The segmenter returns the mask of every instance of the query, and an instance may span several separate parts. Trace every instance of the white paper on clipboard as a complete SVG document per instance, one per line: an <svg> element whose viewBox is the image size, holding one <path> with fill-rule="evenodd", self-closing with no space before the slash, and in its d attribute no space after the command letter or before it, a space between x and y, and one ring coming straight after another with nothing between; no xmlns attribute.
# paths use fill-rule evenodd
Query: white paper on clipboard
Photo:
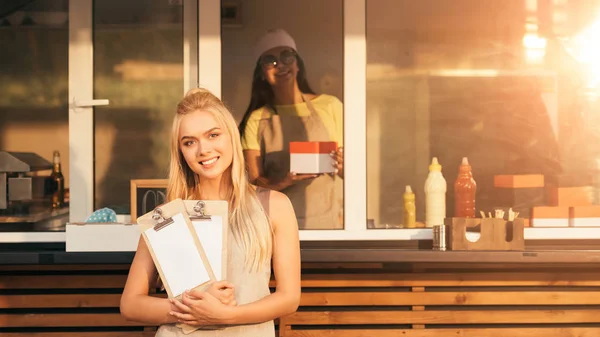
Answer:
<svg viewBox="0 0 600 337"><path fill-rule="evenodd" d="M187 290L210 281L210 277L208 272L204 267L202 258L196 247L193 237L182 214L178 213L171 217L174 222L157 231L153 228L146 229L144 233L150 244L156 258L162 269L164 276L163 282L168 284L174 297L177 297Z"/></svg>
<svg viewBox="0 0 600 337"><path fill-rule="evenodd" d="M210 220L192 220L192 223L212 269L217 280L223 280L222 262L223 236L223 224L222 217L213 215Z"/></svg>

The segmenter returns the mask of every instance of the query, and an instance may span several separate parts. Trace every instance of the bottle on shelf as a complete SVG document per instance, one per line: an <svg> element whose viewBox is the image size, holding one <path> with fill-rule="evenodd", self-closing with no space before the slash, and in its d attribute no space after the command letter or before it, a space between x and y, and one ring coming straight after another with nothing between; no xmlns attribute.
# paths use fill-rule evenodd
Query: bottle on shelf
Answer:
<svg viewBox="0 0 600 337"><path fill-rule="evenodd" d="M469 163L467 157L463 157L461 165L459 167L459 172L456 180L454 184L455 208L454 216L457 217L474 218L476 213L475 207L476 199L476 191L477 187L476 182L473 177L471 165Z"/></svg>
<svg viewBox="0 0 600 337"><path fill-rule="evenodd" d="M425 183L425 197L426 195L425 206L426 215L425 226L431 228L436 225L443 225L446 214L446 199L447 184L442 174L442 167L438 162L437 157L433 157L432 161L429 167L429 173Z"/></svg>
<svg viewBox="0 0 600 337"><path fill-rule="evenodd" d="M62 173L61 167L60 154L58 151L54 151L53 158L53 169L50 177L52 181L54 188L52 198L52 207L56 209L64 206L64 177Z"/></svg>
<svg viewBox="0 0 600 337"><path fill-rule="evenodd" d="M405 186L405 192L403 196L404 203L403 212L403 228L416 228L416 215L415 196L410 185Z"/></svg>

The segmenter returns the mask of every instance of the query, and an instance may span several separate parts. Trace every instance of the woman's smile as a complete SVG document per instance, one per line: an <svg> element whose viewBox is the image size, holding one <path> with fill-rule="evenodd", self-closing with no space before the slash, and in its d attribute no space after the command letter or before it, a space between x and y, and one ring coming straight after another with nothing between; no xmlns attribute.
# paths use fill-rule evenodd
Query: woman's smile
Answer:
<svg viewBox="0 0 600 337"><path fill-rule="evenodd" d="M207 160L201 161L199 162L205 170L206 169L212 168L219 158L218 156Z"/></svg>
<svg viewBox="0 0 600 337"><path fill-rule="evenodd" d="M291 74L291 70L289 69L285 69L287 70L284 70L277 72L275 76L278 77L286 77L290 75Z"/></svg>

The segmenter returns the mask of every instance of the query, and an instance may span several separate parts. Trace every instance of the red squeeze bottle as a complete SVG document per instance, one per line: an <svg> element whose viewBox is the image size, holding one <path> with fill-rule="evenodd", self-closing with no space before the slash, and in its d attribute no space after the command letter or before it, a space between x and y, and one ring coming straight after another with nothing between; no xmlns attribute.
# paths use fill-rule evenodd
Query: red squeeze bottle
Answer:
<svg viewBox="0 0 600 337"><path fill-rule="evenodd" d="M454 185L455 203L455 217L475 218L475 207L476 183L473 177L470 164L469 166L467 157L463 157L461 165L459 167L459 173Z"/></svg>

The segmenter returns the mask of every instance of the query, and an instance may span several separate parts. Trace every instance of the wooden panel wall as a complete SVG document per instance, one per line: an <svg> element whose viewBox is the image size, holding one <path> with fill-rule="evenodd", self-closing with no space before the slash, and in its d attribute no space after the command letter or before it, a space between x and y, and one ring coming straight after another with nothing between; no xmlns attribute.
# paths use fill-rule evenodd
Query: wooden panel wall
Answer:
<svg viewBox="0 0 600 337"><path fill-rule="evenodd" d="M387 268L374 264L340 266L330 265L312 265L303 271L301 308L297 312L281 319L279 335L283 337L372 337L404 336L409 337L600 337L600 269L583 266L576 268L559 269L549 265L536 268L513 268L497 266L486 269L481 265L471 269L464 265L457 268L449 268L442 264L433 268ZM0 336L15 337L75 337L146 337L155 335L155 328L124 320L119 313L119 299L126 279L128 266L0 266Z"/></svg>
<svg viewBox="0 0 600 337"><path fill-rule="evenodd" d="M120 296L127 277L128 265L116 266L90 265L92 266L0 266L0 336L13 337L73 337L77 336L90 337L145 337L154 336L156 327L146 327L141 323L129 322L122 318L119 311Z"/></svg>
<svg viewBox="0 0 600 337"><path fill-rule="evenodd" d="M562 272L520 270L516 271L502 271L493 269L477 272L460 270L436 272L432 271L400 272L392 273L383 271L368 273L305 274L302 281L303 289L300 309L295 313L281 319L280 337L381 337L394 336L417 337L595 337L600 336L600 273L596 271L569 270Z"/></svg>

